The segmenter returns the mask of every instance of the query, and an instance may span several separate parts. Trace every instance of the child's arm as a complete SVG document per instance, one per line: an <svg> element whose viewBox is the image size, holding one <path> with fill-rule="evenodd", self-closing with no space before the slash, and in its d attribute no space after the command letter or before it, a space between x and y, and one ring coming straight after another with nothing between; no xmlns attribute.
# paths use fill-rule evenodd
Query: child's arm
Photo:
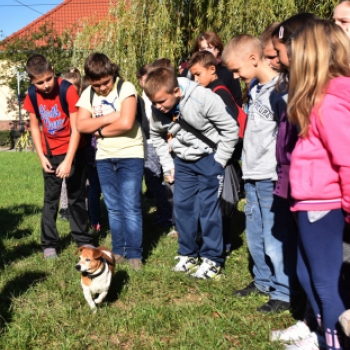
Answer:
<svg viewBox="0 0 350 350"><path fill-rule="evenodd" d="M71 166L77 149L80 141L81 136L76 127L77 112L75 113L70 113L71 130L71 134L68 149L65 157L61 164L57 167L56 172L56 176L61 178L68 177L70 174L71 170Z"/></svg>
<svg viewBox="0 0 350 350"><path fill-rule="evenodd" d="M137 106L137 102L136 97L133 95L124 99L121 104L121 109L118 118L115 118L113 122L108 125L102 128L101 132L104 137L114 137L124 133L125 132L131 130L134 124L135 120Z"/></svg>
<svg viewBox="0 0 350 350"><path fill-rule="evenodd" d="M40 161L41 165L43 169L46 173L53 173L56 171L52 169L52 166L50 162L46 157L43 151L41 140L41 134L39 121L34 113L30 113L30 122L31 136L35 146L36 152Z"/></svg>

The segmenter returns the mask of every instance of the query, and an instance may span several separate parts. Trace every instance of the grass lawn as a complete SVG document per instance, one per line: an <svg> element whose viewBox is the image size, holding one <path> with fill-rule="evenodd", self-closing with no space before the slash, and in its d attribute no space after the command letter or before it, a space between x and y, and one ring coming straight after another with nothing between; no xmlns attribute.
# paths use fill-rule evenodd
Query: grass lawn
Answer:
<svg viewBox="0 0 350 350"><path fill-rule="evenodd" d="M1 152L0 157L0 312L0 349L58 349L62 350L109 349L283 349L283 345L269 342L268 336L271 329L289 326L295 322L288 312L276 315L261 314L255 309L267 301L267 297L255 295L247 298L232 297L232 290L243 287L251 281L248 265L248 254L244 238L244 224L243 201L234 218L234 250L225 267L225 279L217 282L192 280L185 274L171 272L177 250L177 239L166 236L167 231L154 228L152 224L154 216L152 203L144 200L144 236L145 264L143 272L136 272L123 265L117 269L106 302L101 306L96 314L92 315L82 293L79 274L74 267L78 259L74 254L76 247L69 236L69 223L58 220L57 225L62 241L59 258L55 261L44 261L40 245L40 223L43 195L43 183L39 162L34 153L19 153ZM110 235L108 231L101 234L100 244L110 246Z"/></svg>

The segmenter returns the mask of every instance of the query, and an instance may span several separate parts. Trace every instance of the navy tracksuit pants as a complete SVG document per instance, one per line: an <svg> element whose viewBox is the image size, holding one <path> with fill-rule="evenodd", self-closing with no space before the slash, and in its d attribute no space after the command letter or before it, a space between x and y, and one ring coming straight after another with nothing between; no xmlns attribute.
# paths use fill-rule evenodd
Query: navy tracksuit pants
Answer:
<svg viewBox="0 0 350 350"><path fill-rule="evenodd" d="M174 212L176 227L179 233L179 248L178 253L183 256L207 258L213 261L218 265L223 265L223 253L222 217L218 195L220 187L223 181L224 170L221 164L217 163L214 159L214 153L195 161L189 162L176 157L175 160L175 182L173 202L174 202ZM199 248L196 240L200 224L203 243Z"/></svg>

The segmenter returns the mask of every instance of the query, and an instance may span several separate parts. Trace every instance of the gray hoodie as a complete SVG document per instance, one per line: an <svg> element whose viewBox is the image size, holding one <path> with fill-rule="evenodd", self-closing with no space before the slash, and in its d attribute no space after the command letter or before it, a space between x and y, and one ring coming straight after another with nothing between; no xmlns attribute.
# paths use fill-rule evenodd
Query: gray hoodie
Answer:
<svg viewBox="0 0 350 350"><path fill-rule="evenodd" d="M180 117L208 138L217 144L217 149L214 157L217 162L224 166L231 157L236 143L238 140L238 126L220 97L211 91L186 78L178 78L179 85L181 89L182 93L179 105ZM166 137L169 132L173 138L170 146L176 156L183 160L190 161L195 161L213 152L213 149L197 138L191 133L181 128L177 122L173 122L171 113L165 114L153 108L150 133L153 145L155 147L165 174L169 174L171 169L174 168L173 159L169 151L169 146Z"/></svg>
<svg viewBox="0 0 350 350"><path fill-rule="evenodd" d="M247 124L244 136L243 146L242 161L243 179L248 180L257 180L270 179L273 181L277 181L276 139L279 121L282 113L286 111L286 92L278 92L275 88L278 77L278 75L269 82L262 86L259 94L257 94L258 83L250 89L250 96Z"/></svg>

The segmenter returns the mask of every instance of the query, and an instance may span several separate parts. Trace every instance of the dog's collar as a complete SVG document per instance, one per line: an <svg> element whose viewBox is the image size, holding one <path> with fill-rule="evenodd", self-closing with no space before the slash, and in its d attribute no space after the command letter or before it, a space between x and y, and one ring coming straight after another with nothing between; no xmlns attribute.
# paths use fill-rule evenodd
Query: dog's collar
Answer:
<svg viewBox="0 0 350 350"><path fill-rule="evenodd" d="M88 277L90 280L94 280L93 279L98 277L103 274L106 268L107 263L106 265L105 259L103 259L103 266L102 270L97 273L97 274L88 273L88 272L83 273L83 275Z"/></svg>

